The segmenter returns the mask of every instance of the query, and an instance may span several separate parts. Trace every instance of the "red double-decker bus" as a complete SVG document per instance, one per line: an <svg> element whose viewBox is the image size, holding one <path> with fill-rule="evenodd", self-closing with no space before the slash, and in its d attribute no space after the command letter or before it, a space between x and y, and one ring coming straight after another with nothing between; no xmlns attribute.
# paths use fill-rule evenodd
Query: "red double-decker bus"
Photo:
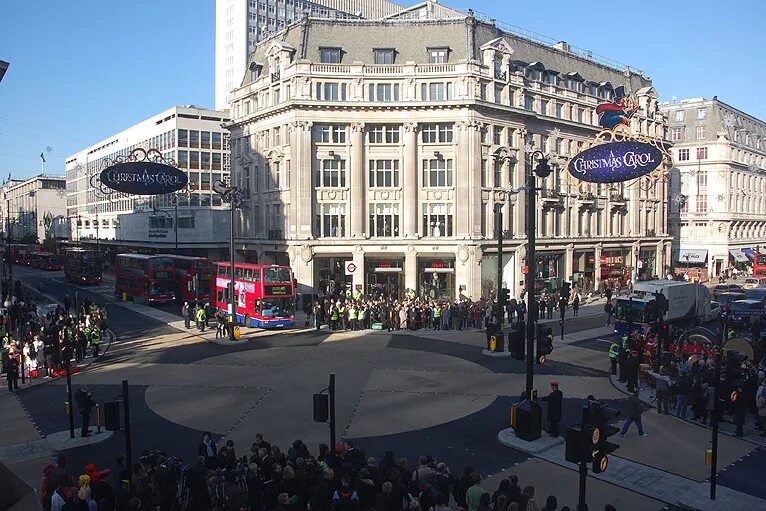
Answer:
<svg viewBox="0 0 766 511"><path fill-rule="evenodd" d="M235 263L235 298L237 305L236 317L238 321L252 327L269 328L291 326L295 325L295 294L292 270L287 266ZM231 283L231 264L226 262L217 262L215 306L229 312L228 290Z"/></svg>
<svg viewBox="0 0 766 511"><path fill-rule="evenodd" d="M36 245L24 244L11 244L11 260L14 265L30 265L30 256L35 252L38 247Z"/></svg>
<svg viewBox="0 0 766 511"><path fill-rule="evenodd" d="M59 270L63 269L64 265L63 257L49 252L36 252L28 255L30 267L46 270Z"/></svg>
<svg viewBox="0 0 766 511"><path fill-rule="evenodd" d="M77 247L64 250L64 272L66 277L69 282L81 284L96 284L102 282L102 262L99 253L95 250Z"/></svg>
<svg viewBox="0 0 766 511"><path fill-rule="evenodd" d="M755 254L753 258L753 277L766 277L766 254Z"/></svg>
<svg viewBox="0 0 766 511"><path fill-rule="evenodd" d="M124 293L135 300L137 299L144 300L149 303L167 303L175 301L175 273L173 261L170 257L143 254L125 253L117 255L115 267L115 295L120 296Z"/></svg>
<svg viewBox="0 0 766 511"><path fill-rule="evenodd" d="M175 255L159 254L173 260L175 269L176 283L175 291L177 300L181 302L198 303L209 303L210 299L210 293L213 280L213 264L208 258Z"/></svg>

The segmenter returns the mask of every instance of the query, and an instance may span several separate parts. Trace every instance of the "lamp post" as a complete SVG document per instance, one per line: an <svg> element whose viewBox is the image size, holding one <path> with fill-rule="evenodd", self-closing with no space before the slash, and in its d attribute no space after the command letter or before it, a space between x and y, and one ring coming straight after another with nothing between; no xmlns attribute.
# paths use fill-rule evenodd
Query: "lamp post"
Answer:
<svg viewBox="0 0 766 511"><path fill-rule="evenodd" d="M533 376L535 353L535 331L537 316L537 304L535 296L536 260L536 195L535 176L545 178L552 172L547 158L543 152L538 150L530 153L526 166L527 216L527 263L526 288L528 303L528 312L526 328L526 396L532 401L533 383Z"/></svg>
<svg viewBox="0 0 766 511"><path fill-rule="evenodd" d="M234 327L237 323L237 302L235 292L235 265L234 261L235 257L234 230L235 210L240 207L244 198L244 189L232 186L226 186L222 181L218 180L213 184L213 190L221 196L223 202L228 202L230 206L230 274L230 321L229 340L236 340L235 336Z"/></svg>

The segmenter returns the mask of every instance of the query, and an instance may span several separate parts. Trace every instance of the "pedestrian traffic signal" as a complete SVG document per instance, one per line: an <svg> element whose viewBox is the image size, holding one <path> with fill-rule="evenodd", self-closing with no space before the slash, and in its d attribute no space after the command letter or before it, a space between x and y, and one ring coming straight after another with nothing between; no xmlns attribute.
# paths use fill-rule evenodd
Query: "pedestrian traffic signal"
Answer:
<svg viewBox="0 0 766 511"><path fill-rule="evenodd" d="M570 299L571 287L571 283L569 282L563 282L561 291L560 292L560 296L562 301L566 300L567 304L568 303Z"/></svg>
<svg viewBox="0 0 766 511"><path fill-rule="evenodd" d="M516 360L525 360L525 333L518 323L511 328L508 334L509 348L509 352L513 353Z"/></svg>
<svg viewBox="0 0 766 511"><path fill-rule="evenodd" d="M609 441L609 437L616 434L621 430L609 422L619 415L620 411L607 407L605 404L594 401L584 408L583 413L584 422L583 427L583 435L589 435L589 438L582 440L590 446L591 451L586 461L592 462L592 469L593 473L600 473L605 471L608 466L608 455L615 451L620 446Z"/></svg>
<svg viewBox="0 0 766 511"><path fill-rule="evenodd" d="M329 396L326 394L313 394L313 418L315 422L327 422L329 415Z"/></svg>
<svg viewBox="0 0 766 511"><path fill-rule="evenodd" d="M114 401L104 403L104 421L105 429L109 431L120 431L120 411L119 402Z"/></svg>
<svg viewBox="0 0 766 511"><path fill-rule="evenodd" d="M498 303L500 307L505 307L509 302L510 294L510 290L506 288L501 288L498 293Z"/></svg>

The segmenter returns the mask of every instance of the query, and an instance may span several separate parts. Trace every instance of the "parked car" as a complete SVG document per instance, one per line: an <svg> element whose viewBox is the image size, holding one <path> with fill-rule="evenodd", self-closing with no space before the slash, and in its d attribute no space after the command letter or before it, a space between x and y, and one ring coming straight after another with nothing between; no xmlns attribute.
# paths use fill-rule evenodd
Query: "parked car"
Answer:
<svg viewBox="0 0 766 511"><path fill-rule="evenodd" d="M760 287L766 287L766 278L747 277L749 278L746 278L742 287L746 290L755 288Z"/></svg>
<svg viewBox="0 0 766 511"><path fill-rule="evenodd" d="M702 318L705 323L719 320L722 310L721 305L715 301L710 301L710 309L708 313Z"/></svg>
<svg viewBox="0 0 766 511"><path fill-rule="evenodd" d="M735 326L749 325L753 319L759 318L766 314L766 308L763 302L756 300L738 300L732 304L729 316L729 322Z"/></svg>
<svg viewBox="0 0 766 511"><path fill-rule="evenodd" d="M723 293L734 292L742 292L743 288L737 284L719 284L714 287L712 293L713 298L717 300L719 295Z"/></svg>

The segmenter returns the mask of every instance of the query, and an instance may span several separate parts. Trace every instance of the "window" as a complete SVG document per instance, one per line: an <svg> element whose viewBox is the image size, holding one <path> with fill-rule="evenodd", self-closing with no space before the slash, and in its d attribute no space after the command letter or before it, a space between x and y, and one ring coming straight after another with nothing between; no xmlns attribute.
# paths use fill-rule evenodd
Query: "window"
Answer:
<svg viewBox="0 0 766 511"><path fill-rule="evenodd" d="M584 123L584 109L580 108L578 108L577 111L577 122L582 123Z"/></svg>
<svg viewBox="0 0 766 511"><path fill-rule="evenodd" d="M702 107L697 109L697 119L705 119L706 117L707 109L704 107Z"/></svg>
<svg viewBox="0 0 766 511"><path fill-rule="evenodd" d="M369 84L369 100L371 101L384 102L399 101L400 84Z"/></svg>
<svg viewBox="0 0 766 511"><path fill-rule="evenodd" d="M369 223L369 234L374 237L393 237L399 235L399 204L383 204L379 203L370 205Z"/></svg>
<svg viewBox="0 0 766 511"><path fill-rule="evenodd" d="M703 171L701 171L697 173L697 185L700 189L707 186L707 172Z"/></svg>
<svg viewBox="0 0 766 511"><path fill-rule="evenodd" d="M429 48L429 62L433 64L440 64L448 62L448 48Z"/></svg>
<svg viewBox="0 0 766 511"><path fill-rule="evenodd" d="M320 63L341 63L342 52L341 48L334 47L320 47Z"/></svg>
<svg viewBox="0 0 766 511"><path fill-rule="evenodd" d="M346 211L346 205L342 203L340 204L321 204L315 220L317 235L321 237L345 237Z"/></svg>
<svg viewBox="0 0 766 511"><path fill-rule="evenodd" d="M322 187L345 187L345 160L335 159L321 160L321 171L317 177L317 183Z"/></svg>
<svg viewBox="0 0 766 511"><path fill-rule="evenodd" d="M281 145L281 140L280 135L281 137L280 127L275 127L277 128L273 128L273 141L275 146L277 146Z"/></svg>
<svg viewBox="0 0 766 511"><path fill-rule="evenodd" d="M706 127L704 126L698 126L696 129L696 136L697 140L704 140L706 136Z"/></svg>
<svg viewBox="0 0 766 511"><path fill-rule="evenodd" d="M706 194L702 194L697 196L696 205L697 203L697 212L702 213L707 212L707 196Z"/></svg>
<svg viewBox="0 0 766 511"><path fill-rule="evenodd" d="M341 144L346 142L346 127L342 125L318 124L314 128L314 134L315 142L320 143L332 143Z"/></svg>
<svg viewBox="0 0 766 511"><path fill-rule="evenodd" d="M316 100L335 101L346 101L346 90L347 88L345 83L329 82L316 82Z"/></svg>
<svg viewBox="0 0 766 511"><path fill-rule="evenodd" d="M204 149L209 149L210 147L211 141L210 139L211 133L206 131L202 131L201 134L201 145L200 147Z"/></svg>
<svg viewBox="0 0 766 511"><path fill-rule="evenodd" d="M199 131L195 130L189 130L189 147L198 148L199 146Z"/></svg>
<svg viewBox="0 0 766 511"><path fill-rule="evenodd" d="M369 187L399 187L399 160L369 160Z"/></svg>
<svg viewBox="0 0 766 511"><path fill-rule="evenodd" d="M220 150L221 148L221 133L217 132L213 132L212 135L212 144L211 142L212 149L216 150Z"/></svg>
<svg viewBox="0 0 766 511"><path fill-rule="evenodd" d="M675 142L680 141L682 140L683 136L682 128L672 128L671 133L671 140Z"/></svg>
<svg viewBox="0 0 766 511"><path fill-rule="evenodd" d="M678 154L678 160L681 161L688 161L690 157L690 153L689 149L679 149Z"/></svg>
<svg viewBox="0 0 766 511"><path fill-rule="evenodd" d="M534 101L534 97L526 95L525 96L525 109L529 111L533 111L535 102Z"/></svg>
<svg viewBox="0 0 766 511"><path fill-rule="evenodd" d="M178 132L178 146L181 147L187 147L188 145L188 131L184 129L179 129Z"/></svg>
<svg viewBox="0 0 766 511"><path fill-rule="evenodd" d="M708 148L706 147L699 147L701 148L697 148L697 160L701 160L709 158L708 157Z"/></svg>
<svg viewBox="0 0 766 511"><path fill-rule="evenodd" d="M549 102L546 100L541 100L540 105L540 113L543 115L547 115L548 110L548 106Z"/></svg>
<svg viewBox="0 0 766 511"><path fill-rule="evenodd" d="M428 160L423 160L423 186L428 187L448 187L452 186L452 159L430 159Z"/></svg>
<svg viewBox="0 0 766 511"><path fill-rule="evenodd" d="M189 168L194 169L199 169L199 152L197 151L190 151L189 154Z"/></svg>
<svg viewBox="0 0 766 511"><path fill-rule="evenodd" d="M546 71L546 83L550 85L558 85L558 76L556 73L548 71L547 73Z"/></svg>
<svg viewBox="0 0 766 511"><path fill-rule="evenodd" d="M685 111L683 110L679 110L675 112L675 118L676 122L683 122L685 118Z"/></svg>
<svg viewBox="0 0 766 511"><path fill-rule="evenodd" d="M373 125L370 125L368 129L368 139L370 144L394 144L399 143L400 137L399 135L400 129L398 125L390 125L377 124Z"/></svg>
<svg viewBox="0 0 766 511"><path fill-rule="evenodd" d="M562 118L563 114L563 105L560 103L556 103L555 108L555 114L557 118Z"/></svg>
<svg viewBox="0 0 766 511"><path fill-rule="evenodd" d="M569 77L567 81L567 88L570 90L575 91L581 93L584 91L584 86L583 82L575 78L574 78Z"/></svg>
<svg viewBox="0 0 766 511"><path fill-rule="evenodd" d="M421 83L421 100L434 101L452 100L452 82L432 82L430 83Z"/></svg>
<svg viewBox="0 0 766 511"><path fill-rule="evenodd" d="M178 166L183 169L188 168L188 152L184 150L179 150L178 153Z"/></svg>
<svg viewBox="0 0 766 511"><path fill-rule="evenodd" d="M379 65L394 64L395 53L395 49L374 49L374 62Z"/></svg>
<svg viewBox="0 0 766 511"><path fill-rule="evenodd" d="M501 126L494 126L493 129L493 144L496 145L501 145L502 143L503 127Z"/></svg>
<svg viewBox="0 0 766 511"><path fill-rule="evenodd" d="M494 159L493 164L493 170L494 168L493 177L493 183L494 187L498 188L503 187L503 168L502 163L499 159Z"/></svg>
<svg viewBox="0 0 766 511"><path fill-rule="evenodd" d="M453 140L453 124L424 124L422 127L422 139L423 143L451 143Z"/></svg>
<svg viewBox="0 0 766 511"><path fill-rule="evenodd" d="M426 237L450 237L453 233L453 208L451 203L428 203L423 205L423 235Z"/></svg>

